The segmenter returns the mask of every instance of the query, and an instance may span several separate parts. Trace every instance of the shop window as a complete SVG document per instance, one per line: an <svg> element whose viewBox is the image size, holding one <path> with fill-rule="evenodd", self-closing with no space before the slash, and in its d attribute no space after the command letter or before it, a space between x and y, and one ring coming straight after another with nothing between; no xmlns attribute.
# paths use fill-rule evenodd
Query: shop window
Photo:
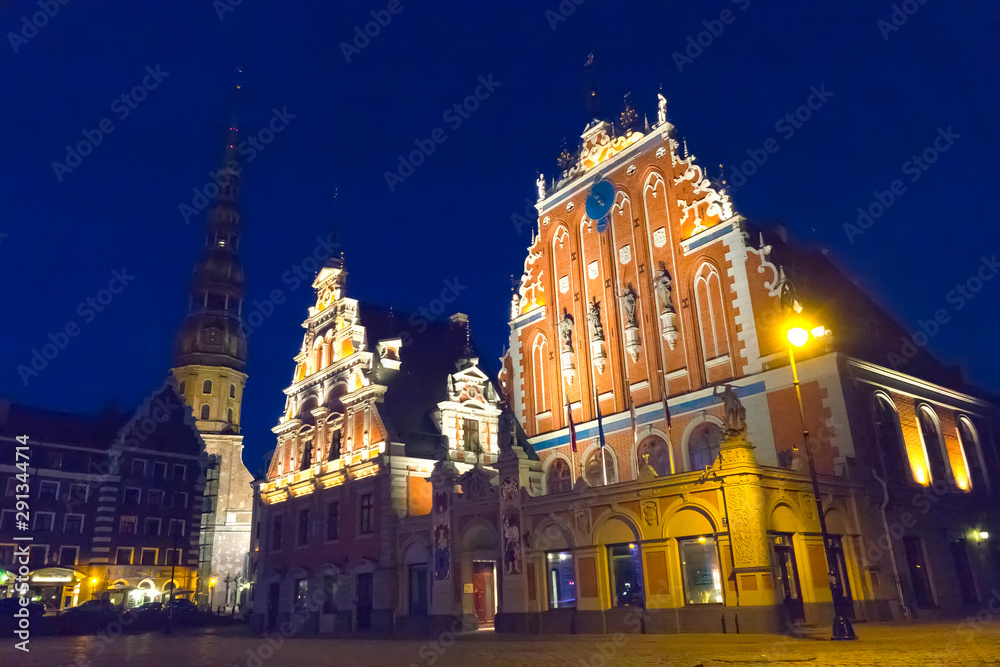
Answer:
<svg viewBox="0 0 1000 667"><path fill-rule="evenodd" d="M641 552L637 544L609 546L609 555L610 575L612 590L612 604L616 607L636 606L640 607L644 606L644 595L643 576L641 562Z"/></svg>
<svg viewBox="0 0 1000 667"><path fill-rule="evenodd" d="M921 609L934 608L936 605L930 581L930 577L925 558L921 538L913 536L908 536L903 538L904 545L916 606Z"/></svg>
<svg viewBox="0 0 1000 667"><path fill-rule="evenodd" d="M723 603L722 578L716 548L716 540L712 537L700 537L678 541L685 600L686 605Z"/></svg>
<svg viewBox="0 0 1000 667"><path fill-rule="evenodd" d="M337 612L336 596L339 587L337 577L333 575L325 575L323 578L323 614L332 614Z"/></svg>
<svg viewBox="0 0 1000 667"><path fill-rule="evenodd" d="M572 553L567 551L561 552L551 552L547 554L547 578L549 609L576 608L576 587L574 561Z"/></svg>

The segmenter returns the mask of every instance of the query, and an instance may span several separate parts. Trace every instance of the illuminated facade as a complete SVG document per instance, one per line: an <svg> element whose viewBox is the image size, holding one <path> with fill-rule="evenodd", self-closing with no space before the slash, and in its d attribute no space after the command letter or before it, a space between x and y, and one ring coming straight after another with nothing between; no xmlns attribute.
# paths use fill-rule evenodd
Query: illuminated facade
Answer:
<svg viewBox="0 0 1000 667"><path fill-rule="evenodd" d="M196 266L190 290L189 311L176 340L176 365L171 371L176 388L192 411L212 464L207 473L199 559L200 571L199 603L214 609L234 607L240 601L239 592L245 581L245 560L249 549L253 498L252 477L242 461L243 441L240 427L247 347L242 311L244 292L244 272L238 254L241 220L238 202L240 183L237 128L230 127L223 165L215 175L219 193L207 216L207 233L205 250Z"/></svg>
<svg viewBox="0 0 1000 667"><path fill-rule="evenodd" d="M273 428L277 442L266 479L257 483L256 530L251 550L254 613L259 627L273 629L293 615L309 598L322 600L310 622L312 631L392 630L397 614L399 580L397 534L406 517L427 517L431 509L431 484L427 481L436 460L445 460L462 471L497 461L498 395L469 347L467 318L458 314L443 322L429 322L367 306L345 295L343 260L330 259L315 278L316 301L303 325L306 330L278 425ZM406 570L427 585L427 563L422 570Z"/></svg>
<svg viewBox="0 0 1000 667"><path fill-rule="evenodd" d="M563 151L558 179L538 179L538 218L510 314L510 342L496 380L503 402L475 400L483 458L455 448L465 416L452 422L452 400L435 397L437 423L449 449L433 464L430 450L385 426L386 377L406 371L406 346L366 330L354 302L342 296L341 266L333 262L316 277L317 305L311 310L267 481L260 484L260 537L256 544L255 614L269 627L302 608L315 632L349 632L361 628L428 633L491 626L501 631L580 633L779 632L792 623L829 623L835 606L859 621L941 617L977 610L999 583L1000 548L995 486L1000 478L993 435L998 411L924 353L914 355L903 372L882 365L906 333L820 253L798 249L778 230L760 232L738 215L728 195L676 141L661 95L656 123L640 130L630 112L619 126L598 119L586 126L578 152ZM807 341L796 353L803 411L800 417L786 334L791 325L804 327ZM814 462L829 542L824 544L806 451ZM367 536L356 531L373 505L380 520ZM322 539L333 507L344 532ZM332 605L309 609L309 592L318 590ZM471 376L488 386L477 364Z"/></svg>

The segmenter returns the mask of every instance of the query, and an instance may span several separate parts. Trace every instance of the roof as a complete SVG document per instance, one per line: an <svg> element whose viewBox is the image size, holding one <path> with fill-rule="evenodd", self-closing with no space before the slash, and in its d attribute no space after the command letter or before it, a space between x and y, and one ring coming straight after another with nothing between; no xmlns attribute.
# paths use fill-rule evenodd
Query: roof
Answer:
<svg viewBox="0 0 1000 667"><path fill-rule="evenodd" d="M128 418L128 414L112 409L107 409L95 415L82 415L17 404L5 400L0 402L0 435L8 437L27 435L30 442L35 442L72 445L102 449L109 449L118 431Z"/></svg>

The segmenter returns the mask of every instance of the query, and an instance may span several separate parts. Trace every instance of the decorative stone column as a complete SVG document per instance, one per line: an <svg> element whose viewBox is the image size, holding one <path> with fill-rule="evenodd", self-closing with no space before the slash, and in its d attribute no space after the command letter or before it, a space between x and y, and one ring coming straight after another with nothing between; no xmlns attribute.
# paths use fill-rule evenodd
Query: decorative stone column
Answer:
<svg viewBox="0 0 1000 667"><path fill-rule="evenodd" d="M457 563L454 558L452 508L456 493L456 486L459 475L453 462L445 460L438 460L429 478L432 485L431 540L432 561L431 566L432 590L431 602L432 630L438 629L442 631L453 626L454 622L462 617L461 579Z"/></svg>
<svg viewBox="0 0 1000 667"><path fill-rule="evenodd" d="M522 511L522 506L527 493L523 486L528 483L528 472L530 465L527 455L520 446L515 445L502 448L496 468L499 472L499 499L498 518L501 552L500 574L501 592L500 598L501 606L495 618L495 629L502 632L530 632L538 629L530 627L532 617L529 613L528 582L530 568L525 555L525 535Z"/></svg>
<svg viewBox="0 0 1000 667"><path fill-rule="evenodd" d="M728 432L720 447L720 467L719 474L725 506L736 588L735 600L730 600L729 604L739 603L734 615L740 632L775 632L780 630L781 624L774 574L767 537L764 494L761 484L762 469L758 466L753 453L754 447L749 443L744 430L736 433Z"/></svg>

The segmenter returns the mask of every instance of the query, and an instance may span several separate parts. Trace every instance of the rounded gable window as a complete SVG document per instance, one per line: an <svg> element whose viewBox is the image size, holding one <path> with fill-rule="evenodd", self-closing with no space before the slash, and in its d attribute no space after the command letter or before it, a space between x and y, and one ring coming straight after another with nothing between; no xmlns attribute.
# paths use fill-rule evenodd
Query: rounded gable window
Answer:
<svg viewBox="0 0 1000 667"><path fill-rule="evenodd" d="M688 446L691 470L703 470L713 464L719 453L721 440L723 435L722 430L717 424L706 422L697 427L691 435Z"/></svg>
<svg viewBox="0 0 1000 667"><path fill-rule="evenodd" d="M231 408L228 409L227 421L230 423L234 423L234 410Z"/></svg>
<svg viewBox="0 0 1000 667"><path fill-rule="evenodd" d="M230 386L230 390L229 392L230 398L235 398L236 396L236 389L235 384L231 384Z"/></svg>
<svg viewBox="0 0 1000 667"><path fill-rule="evenodd" d="M204 404L201 406L200 417L201 420L208 420L210 416L210 408L208 404Z"/></svg>
<svg viewBox="0 0 1000 667"><path fill-rule="evenodd" d="M212 380L205 380L203 384L203 394L212 394Z"/></svg>
<svg viewBox="0 0 1000 667"><path fill-rule="evenodd" d="M549 468L547 476L547 485L548 493L558 493L567 492L572 490L572 475L569 464L563 459L557 458Z"/></svg>

